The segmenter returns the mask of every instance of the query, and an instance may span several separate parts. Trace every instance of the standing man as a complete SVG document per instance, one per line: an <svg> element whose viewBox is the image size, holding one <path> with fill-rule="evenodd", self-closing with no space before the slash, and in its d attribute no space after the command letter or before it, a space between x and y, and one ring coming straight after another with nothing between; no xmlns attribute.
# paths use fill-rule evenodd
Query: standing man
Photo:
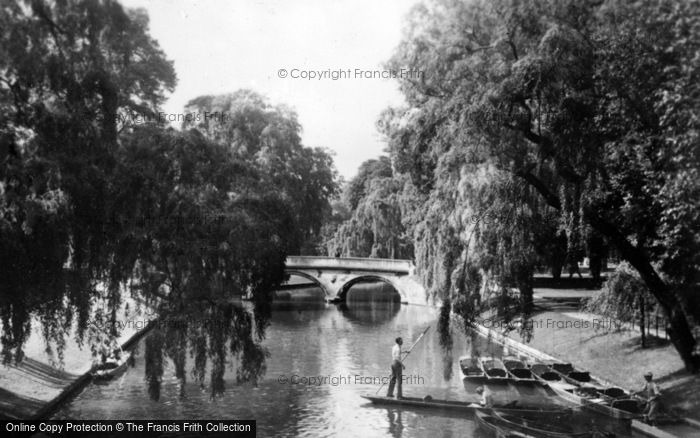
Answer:
<svg viewBox="0 0 700 438"><path fill-rule="evenodd" d="M397 398L402 398L402 371L405 367L402 362L402 352L401 347L403 343L401 336L395 339L395 344L392 349L392 354L391 377L387 393L387 397L393 397L394 386L397 385Z"/></svg>
<svg viewBox="0 0 700 438"><path fill-rule="evenodd" d="M660 401L661 393L659 387L653 380L653 374L650 372L643 374L646 381L642 390L636 393L643 395L647 401L644 413L644 417L648 424L654 425L658 412L661 407L661 399Z"/></svg>

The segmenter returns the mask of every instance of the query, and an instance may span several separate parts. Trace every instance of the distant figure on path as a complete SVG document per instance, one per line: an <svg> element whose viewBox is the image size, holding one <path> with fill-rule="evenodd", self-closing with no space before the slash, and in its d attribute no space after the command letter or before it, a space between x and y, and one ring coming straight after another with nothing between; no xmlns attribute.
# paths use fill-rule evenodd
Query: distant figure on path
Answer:
<svg viewBox="0 0 700 438"><path fill-rule="evenodd" d="M480 386L476 389L476 393L481 396L480 405L486 408L493 408L493 397L491 391L487 388Z"/></svg>
<svg viewBox="0 0 700 438"><path fill-rule="evenodd" d="M336 258L340 258L341 256L341 251L339 248L337 251L336 249L335 256Z"/></svg>
<svg viewBox="0 0 700 438"><path fill-rule="evenodd" d="M391 377L387 393L387 397L393 397L394 387L397 386L397 398L402 398L402 371L405 367L402 362L402 352L401 347L403 343L401 336L395 339L395 344L392 349L392 354Z"/></svg>
<svg viewBox="0 0 700 438"><path fill-rule="evenodd" d="M578 274L579 278L582 278L582 275L579 269L577 257L570 255L567 258L569 274L569 278L572 278L575 273Z"/></svg>
<svg viewBox="0 0 700 438"><path fill-rule="evenodd" d="M642 390L636 393L641 395L646 398L646 405L644 413L644 418L647 423L651 425L654 425L656 418L661 407L661 393L659 387L653 380L653 374L650 372L643 374L646 381Z"/></svg>

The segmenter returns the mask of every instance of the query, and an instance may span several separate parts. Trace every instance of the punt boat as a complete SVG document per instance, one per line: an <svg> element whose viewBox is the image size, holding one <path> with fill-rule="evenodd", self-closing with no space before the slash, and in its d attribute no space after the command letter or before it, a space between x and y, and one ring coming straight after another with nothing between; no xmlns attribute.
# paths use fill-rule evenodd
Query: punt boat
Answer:
<svg viewBox="0 0 700 438"><path fill-rule="evenodd" d="M464 356L459 358L459 366L461 374L463 381L464 379L473 380L484 380L487 378L485 373L481 365L479 358L472 357L468 356Z"/></svg>
<svg viewBox="0 0 700 438"><path fill-rule="evenodd" d="M562 378L569 383L574 385L591 384L595 384L588 371L581 371L577 370L569 363L555 363L551 364L552 371L559 373Z"/></svg>
<svg viewBox="0 0 700 438"><path fill-rule="evenodd" d="M492 357L483 357L479 359L483 371L485 375L488 380L493 382L502 381L508 381L509 379L508 373L503 363L500 359Z"/></svg>
<svg viewBox="0 0 700 438"><path fill-rule="evenodd" d="M569 409L563 409L559 407L552 407L542 408L531 406L516 407L511 405L500 407L488 408L484 408L478 403L449 400L433 399L429 397L420 398L416 397L409 397L397 398L381 396L366 395L362 395L363 398L377 405L397 406L409 408L423 408L454 411L459 412L486 410L496 410L500 412L512 415L525 416L529 418L562 418L570 416L572 411Z"/></svg>
<svg viewBox="0 0 700 438"><path fill-rule="evenodd" d="M618 419L633 419L641 417L641 413L636 400L631 399L615 400L611 400L600 394L600 388L589 386L579 386L564 382L553 382L548 382L549 386L558 396L567 401L581 406L585 409L597 412Z"/></svg>
<svg viewBox="0 0 700 438"><path fill-rule="evenodd" d="M132 352L122 352L118 360L111 358L105 362L95 366L91 372L93 379L100 381L105 381L110 380L124 372L132 355Z"/></svg>
<svg viewBox="0 0 700 438"><path fill-rule="evenodd" d="M504 357L502 361L508 373L514 380L519 381L523 381L532 382L536 381L532 374L531 370L527 368L524 362L518 358L513 356Z"/></svg>
<svg viewBox="0 0 700 438"><path fill-rule="evenodd" d="M541 382L545 384L552 382L558 382L562 381L560 374L552 370L549 365L542 363L535 363L531 365L530 370L535 378Z"/></svg>
<svg viewBox="0 0 700 438"><path fill-rule="evenodd" d="M539 437L556 438L569 438L573 437L586 438L593 436L590 432L575 433L573 428L564 426L560 424L555 425L541 419L537 420L521 416L493 411L491 414L499 425L506 429L517 431L522 433Z"/></svg>
<svg viewBox="0 0 700 438"><path fill-rule="evenodd" d="M509 431L500 425L498 419L486 411L475 411L477 422L481 428L492 433L495 437L500 438L502 437L507 438L536 438L536 437L517 431Z"/></svg>
<svg viewBox="0 0 700 438"><path fill-rule="evenodd" d="M610 387L606 388L596 388L601 397L602 397L609 401L614 401L619 400L628 399L632 398L632 395L623 389L618 387Z"/></svg>

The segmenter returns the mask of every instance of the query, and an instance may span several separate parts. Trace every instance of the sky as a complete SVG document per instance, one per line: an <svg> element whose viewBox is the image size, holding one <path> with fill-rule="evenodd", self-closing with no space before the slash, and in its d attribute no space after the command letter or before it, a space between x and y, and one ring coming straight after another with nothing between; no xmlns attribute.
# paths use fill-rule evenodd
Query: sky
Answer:
<svg viewBox="0 0 700 438"><path fill-rule="evenodd" d="M396 79L380 77L390 75L383 66L400 42L406 14L418 0L123 0L124 6L146 8L150 17L150 34L157 40L169 59L173 60L179 84L164 106L164 111L173 114L182 113L184 105L192 98L208 94L225 94L245 87L267 96L272 104L285 104L295 109L303 128L302 139L305 146L321 146L333 151L337 170L346 179L352 178L362 161L382 155L386 145L374 125L382 110L389 106L400 106L403 102Z"/></svg>

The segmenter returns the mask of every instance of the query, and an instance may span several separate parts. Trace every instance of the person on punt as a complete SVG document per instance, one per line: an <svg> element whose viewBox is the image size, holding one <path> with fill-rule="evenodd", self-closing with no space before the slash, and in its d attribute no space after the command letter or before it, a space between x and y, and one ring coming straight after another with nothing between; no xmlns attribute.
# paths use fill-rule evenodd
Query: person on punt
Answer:
<svg viewBox="0 0 700 438"><path fill-rule="evenodd" d="M481 396L480 405L486 408L493 408L493 397L491 392L489 389L482 386L476 387L476 393Z"/></svg>
<svg viewBox="0 0 700 438"><path fill-rule="evenodd" d="M657 415L661 407L661 392L658 385L653 380L653 375L651 372L647 372L643 375L646 381L642 390L635 393L637 395L641 395L646 398L646 406L644 412L644 418L646 422L652 425L655 423Z"/></svg>
<svg viewBox="0 0 700 438"><path fill-rule="evenodd" d="M402 371L405 367L402 362L402 352L401 347L403 343L401 336L395 339L395 344L392 349L392 354L391 377L388 388L387 397L393 397L394 387L397 386L397 398L402 399Z"/></svg>

